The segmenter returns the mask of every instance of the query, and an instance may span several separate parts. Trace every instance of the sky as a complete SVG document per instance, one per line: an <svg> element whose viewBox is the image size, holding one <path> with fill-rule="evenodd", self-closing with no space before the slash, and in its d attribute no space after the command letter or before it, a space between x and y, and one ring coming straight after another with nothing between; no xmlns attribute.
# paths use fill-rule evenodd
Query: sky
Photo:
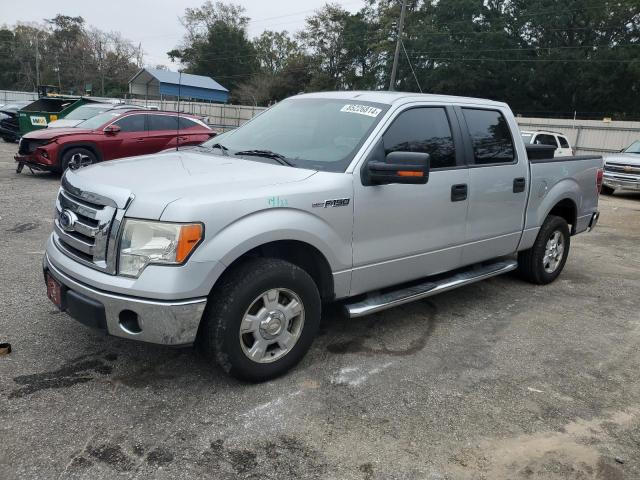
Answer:
<svg viewBox="0 0 640 480"><path fill-rule="evenodd" d="M59 13L71 16L82 16L88 24L105 31L117 31L135 44L141 43L145 54L145 63L150 66L161 64L177 70L177 65L171 63L165 53L178 45L183 37L184 29L178 20L186 7L199 7L205 0L14 0L0 0L0 24L13 25L17 22L40 22ZM255 37L265 30L286 30L294 32L302 28L306 17L325 4L327 0L234 0L233 3L242 4L246 9L246 13L251 19L248 29L249 37ZM364 0L333 0L348 10L354 12L364 6Z"/></svg>

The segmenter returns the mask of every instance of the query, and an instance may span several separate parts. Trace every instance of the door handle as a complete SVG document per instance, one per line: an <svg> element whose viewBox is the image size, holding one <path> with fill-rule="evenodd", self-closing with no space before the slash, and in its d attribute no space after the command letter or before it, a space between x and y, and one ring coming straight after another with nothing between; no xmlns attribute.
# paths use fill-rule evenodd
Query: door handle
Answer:
<svg viewBox="0 0 640 480"><path fill-rule="evenodd" d="M142 142L146 139L143 137L138 137L134 139L138 142Z"/></svg>
<svg viewBox="0 0 640 480"><path fill-rule="evenodd" d="M515 178L513 181L513 193L520 193L525 191L526 183L526 179L523 177L518 177L520 178Z"/></svg>
<svg viewBox="0 0 640 480"><path fill-rule="evenodd" d="M467 199L468 188L467 184L456 184L451 187L451 201L453 202L462 201Z"/></svg>

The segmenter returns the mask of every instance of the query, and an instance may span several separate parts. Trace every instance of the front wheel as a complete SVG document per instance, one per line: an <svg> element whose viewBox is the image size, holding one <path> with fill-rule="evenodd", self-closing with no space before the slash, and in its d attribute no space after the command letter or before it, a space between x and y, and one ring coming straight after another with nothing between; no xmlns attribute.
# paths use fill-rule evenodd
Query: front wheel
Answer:
<svg viewBox="0 0 640 480"><path fill-rule="evenodd" d="M220 285L215 287L207 306L199 336L199 342L206 356L217 363L224 371L239 379L251 381L263 381L283 374L299 362L310 347L320 323L321 303L318 287L308 273L295 265L279 259L258 258L246 261L224 276Z"/></svg>
<svg viewBox="0 0 640 480"><path fill-rule="evenodd" d="M566 262L570 246L570 232L566 220L557 216L549 215L541 227L534 244L531 248L518 254L518 271L525 280L537 284L548 284L555 280L560 274Z"/></svg>
<svg viewBox="0 0 640 480"><path fill-rule="evenodd" d="M89 166L97 162L96 156L92 151L85 148L78 147L76 148L72 148L66 151L62 157L61 168L63 172L68 169L75 170Z"/></svg>

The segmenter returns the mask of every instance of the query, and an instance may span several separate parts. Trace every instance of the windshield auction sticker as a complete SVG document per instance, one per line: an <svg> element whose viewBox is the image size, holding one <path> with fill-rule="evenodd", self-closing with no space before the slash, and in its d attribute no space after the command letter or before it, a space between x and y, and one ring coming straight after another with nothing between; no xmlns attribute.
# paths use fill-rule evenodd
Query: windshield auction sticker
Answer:
<svg viewBox="0 0 640 480"><path fill-rule="evenodd" d="M357 105L347 104L342 107L340 111L342 112L355 113L372 117L377 117L381 113L381 109L365 105Z"/></svg>

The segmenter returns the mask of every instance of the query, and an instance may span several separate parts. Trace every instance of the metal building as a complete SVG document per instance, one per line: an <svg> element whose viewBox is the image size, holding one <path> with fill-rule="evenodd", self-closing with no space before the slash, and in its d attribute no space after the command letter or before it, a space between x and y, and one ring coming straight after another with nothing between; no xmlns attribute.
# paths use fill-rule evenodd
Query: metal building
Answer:
<svg viewBox="0 0 640 480"><path fill-rule="evenodd" d="M142 68L129 80L129 93L138 97L149 99L157 99L179 97L184 100L191 99L204 100L217 103L228 103L229 91L210 77L148 68Z"/></svg>

